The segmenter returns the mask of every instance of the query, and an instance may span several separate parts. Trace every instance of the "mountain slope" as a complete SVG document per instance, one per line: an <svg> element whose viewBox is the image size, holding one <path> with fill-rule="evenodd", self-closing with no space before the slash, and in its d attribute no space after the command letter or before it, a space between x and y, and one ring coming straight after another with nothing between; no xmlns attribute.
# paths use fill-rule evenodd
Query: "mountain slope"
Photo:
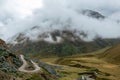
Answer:
<svg viewBox="0 0 120 80"><path fill-rule="evenodd" d="M22 65L22 61L20 60L18 56L9 51L5 42L1 40L0 41L0 66L1 70L8 72L17 72L17 68L21 66Z"/></svg>
<svg viewBox="0 0 120 80"><path fill-rule="evenodd" d="M16 69L22 65L22 63L18 56L9 51L9 50L6 44L3 40L0 39L0 80L22 80L16 77L18 76L10 75L14 73L15 74L17 74L18 70Z"/></svg>
<svg viewBox="0 0 120 80"><path fill-rule="evenodd" d="M100 54L100 58L103 58L109 62L117 64L120 64L120 44L118 45L117 45L111 48L106 51L101 55Z"/></svg>
<svg viewBox="0 0 120 80"><path fill-rule="evenodd" d="M38 54L42 56L66 56L75 54L80 53L86 53L98 50L106 47L115 45L119 43L120 43L120 39L118 38L102 38L100 35L93 31L89 32L89 31L82 30L82 27L80 26L88 26L86 25L73 25L73 21L72 18L68 18L64 20L64 21L59 18L47 18L42 21L42 23L40 20L40 24L36 24L35 22L34 26L33 26L22 32L17 34L11 38L10 38L8 43L11 49L12 50L16 52L27 54L31 54L38 55ZM107 17L96 11L86 9L86 10L77 11L78 13L76 14L81 15L86 18L88 19L86 20L94 20L100 22L104 22L104 18L105 20ZM87 24L85 19L85 21L81 22L81 23L85 22L85 24ZM39 25L41 24L47 24L45 25ZM95 24L93 23L89 22L92 24ZM94 27L98 27L97 25ZM88 24L89 28L91 25L89 26ZM92 32L92 36L91 34Z"/></svg>
<svg viewBox="0 0 120 80"><path fill-rule="evenodd" d="M26 59L23 58L25 62L22 62L22 60L19 55L12 53L9 49L4 41L0 39L0 80L56 80L57 78L57 74L56 76L57 72L56 74L52 74L53 71L55 73L56 72L55 69L57 68L53 68L54 66L46 64L45 62L43 65L43 62L38 62L39 64L36 63L26 57L24 58ZM27 73L21 70L18 70L22 68L21 67L25 68L25 71L29 71ZM39 65L40 67L41 65L41 70L38 70L39 67L40 69ZM37 68L37 71L35 71L36 69ZM26 64L26 65L23 64L27 63ZM51 71L51 73L48 72ZM34 66L36 67L33 67ZM34 71L36 72L33 72Z"/></svg>
<svg viewBox="0 0 120 80"><path fill-rule="evenodd" d="M0 80L14 80L15 79L15 80L18 80L18 79L17 79L10 75L2 71L0 71ZM20 79L19 80L20 80Z"/></svg>
<svg viewBox="0 0 120 80"><path fill-rule="evenodd" d="M24 34L20 34L15 40L16 43L10 44L11 51L12 50L16 52L27 54L40 55L44 57L45 55L47 58L47 54L49 57L50 55L53 56L51 55L58 56L65 56L72 55L80 53L86 53L98 50L106 47L116 45L114 44L120 43L120 40L118 39L103 39L99 37L95 39L92 41L86 41L82 40L79 36L77 36L75 32L70 31L66 30L62 31L56 30L57 31L42 34L40 35L39 36L38 40L32 40L28 37L24 36ZM80 33L82 37L83 36L85 37L88 36L84 33Z"/></svg>

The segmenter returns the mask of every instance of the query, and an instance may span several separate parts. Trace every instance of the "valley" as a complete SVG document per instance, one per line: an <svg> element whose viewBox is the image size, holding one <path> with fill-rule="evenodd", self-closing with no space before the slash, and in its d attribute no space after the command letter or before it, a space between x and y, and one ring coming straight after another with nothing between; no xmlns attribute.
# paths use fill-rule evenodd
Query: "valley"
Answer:
<svg viewBox="0 0 120 80"><path fill-rule="evenodd" d="M0 0L0 80L120 80L120 0Z"/></svg>
<svg viewBox="0 0 120 80"><path fill-rule="evenodd" d="M0 67L2 72L8 72L4 75L9 75L11 79L20 80L119 80L120 78L120 68L119 56L120 46L118 45L116 45L113 47L108 46L108 47L92 52L86 53L78 53L73 55L69 54L64 56L59 56L46 53L47 56L41 56L41 54L26 54L14 53L10 52L10 51L6 43L2 40L1 39L0 48L1 53L0 55L1 65ZM68 48L63 49L67 51L64 52L70 53L72 50L74 53L74 49L77 50L74 48L69 48L69 46L67 43ZM64 47L63 45L62 47ZM4 78L3 80L5 80Z"/></svg>
<svg viewBox="0 0 120 80"><path fill-rule="evenodd" d="M120 73L119 74L120 70L120 66L119 65L110 63L101 58L100 58L97 56L103 54L101 53L97 53L97 55L95 51L94 53L91 54L91 53L87 55L77 55L68 57L60 58L53 58L41 59L45 62L48 62L50 64L62 66L63 69L62 70L58 70L58 72L62 73L64 76L65 77L58 79L61 80L83 80L81 79L80 79L82 75L93 75L95 71L96 73L96 79L94 80L120 80L120 75L119 77ZM87 80L89 80L88 78ZM92 80L91 78L90 80Z"/></svg>

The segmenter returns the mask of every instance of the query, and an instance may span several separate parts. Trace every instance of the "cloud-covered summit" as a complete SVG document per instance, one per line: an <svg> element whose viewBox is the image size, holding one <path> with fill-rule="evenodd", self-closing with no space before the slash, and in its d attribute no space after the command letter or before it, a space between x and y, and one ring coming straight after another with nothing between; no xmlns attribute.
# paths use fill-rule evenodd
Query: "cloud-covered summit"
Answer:
<svg viewBox="0 0 120 80"><path fill-rule="evenodd" d="M14 0L0 0L2 1L0 9L0 37L6 40L10 38L18 33L22 32L26 32L28 36L33 37L30 35L36 35L37 37L37 34L49 31L58 30L63 30L66 26L66 29L69 25L70 28L67 29L82 31L83 31L88 34L88 40L92 40L93 39L98 35L104 38L115 38L120 37L120 26L119 22L120 18L119 19L120 13L120 1L118 0L99 0L101 1L95 0L53 0L49 1L51 0ZM83 10L91 10L96 11L105 16L107 17L103 20L98 20L81 14L78 12ZM39 29L35 31L30 31L29 29L35 26L39 26Z"/></svg>

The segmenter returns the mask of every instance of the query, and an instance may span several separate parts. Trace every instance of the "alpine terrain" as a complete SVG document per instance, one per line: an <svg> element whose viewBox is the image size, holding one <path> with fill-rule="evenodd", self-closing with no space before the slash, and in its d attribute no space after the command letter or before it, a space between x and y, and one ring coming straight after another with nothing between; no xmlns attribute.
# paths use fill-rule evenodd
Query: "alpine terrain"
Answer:
<svg viewBox="0 0 120 80"><path fill-rule="evenodd" d="M120 80L120 0L0 0L0 80Z"/></svg>

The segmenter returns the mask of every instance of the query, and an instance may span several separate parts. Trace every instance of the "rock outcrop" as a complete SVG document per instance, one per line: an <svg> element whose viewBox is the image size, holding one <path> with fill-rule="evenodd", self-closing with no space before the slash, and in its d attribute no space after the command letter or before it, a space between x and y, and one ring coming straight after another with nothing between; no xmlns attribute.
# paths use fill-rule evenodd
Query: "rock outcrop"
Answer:
<svg viewBox="0 0 120 80"><path fill-rule="evenodd" d="M5 72L13 72L13 73L17 71L18 67L20 67L22 64L22 62L17 55L14 54L10 51L9 50L6 44L3 40L0 39L0 70L4 71Z"/></svg>

